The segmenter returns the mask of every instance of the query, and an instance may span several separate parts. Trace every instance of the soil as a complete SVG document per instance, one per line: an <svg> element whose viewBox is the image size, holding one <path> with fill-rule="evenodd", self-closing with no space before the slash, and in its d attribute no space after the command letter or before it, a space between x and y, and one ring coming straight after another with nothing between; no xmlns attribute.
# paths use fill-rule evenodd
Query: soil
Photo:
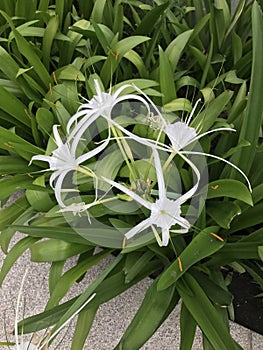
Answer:
<svg viewBox="0 0 263 350"><path fill-rule="evenodd" d="M232 281L229 287L230 292L235 296L233 302L235 313L235 322L258 333L263 335L263 298L256 295L262 294L262 290L253 280L248 273L239 274L235 273L233 277Z"/></svg>

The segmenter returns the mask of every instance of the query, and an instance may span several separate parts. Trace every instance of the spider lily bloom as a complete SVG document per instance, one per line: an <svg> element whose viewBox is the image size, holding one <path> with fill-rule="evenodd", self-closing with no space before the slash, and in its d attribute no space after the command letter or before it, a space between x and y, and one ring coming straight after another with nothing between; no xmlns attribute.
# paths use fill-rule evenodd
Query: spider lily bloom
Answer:
<svg viewBox="0 0 263 350"><path fill-rule="evenodd" d="M110 125L112 124L116 126L120 126L116 123L112 122L111 114L114 107L119 103L125 101L131 100L135 100L141 102L146 108L149 114L150 112L149 105L145 99L135 94L128 94L120 96L120 95L127 87L135 87L130 84L126 84L117 89L113 94L103 92L99 85L98 80L94 80L96 92L95 96L79 107L77 113L70 118L67 125L67 131L74 139L73 143L73 147L76 149L79 142L82 136L92 123L101 116L107 120L109 124L109 132L108 137L103 144L105 148L110 139ZM122 130L126 131L123 127Z"/></svg>
<svg viewBox="0 0 263 350"><path fill-rule="evenodd" d="M105 177L101 178L114 187L125 193L144 207L150 210L150 216L138 224L126 233L125 238L129 239L148 228L152 228L154 234L159 245L162 246L167 246L169 242L169 232L180 233L187 233L190 227L190 223L185 218L181 217L181 205L193 196L197 189L200 179L200 175L196 167L193 165L197 178L197 183L187 192L175 200L171 200L167 196L163 174L162 168L158 152L155 148L152 148L153 152L157 178L159 198L153 203L146 200L126 187L116 182ZM162 237L162 241L159 236L156 227L161 229ZM181 229L172 229L170 228L175 225L179 225Z"/></svg>
<svg viewBox="0 0 263 350"><path fill-rule="evenodd" d="M199 135L195 128L190 127L189 124L192 118L194 112L200 100L198 100L194 106L193 109L186 122L176 122L172 124L166 124L165 131L171 141L172 147L175 151L179 151L178 154L183 155L181 154L192 155L199 155L206 156L222 161L231 166L239 172L245 179L248 185L250 192L252 192L251 184L249 180L243 171L238 167L232 163L218 156L206 153L194 151L182 151L182 149L196 141L204 136L217 131L236 131L235 129L229 128L219 128L213 129Z"/></svg>
<svg viewBox="0 0 263 350"><path fill-rule="evenodd" d="M172 145L170 152L176 152L182 157L183 154L190 155L199 155L206 156L222 161L231 166L239 172L243 176L247 183L249 189L251 193L252 191L251 185L248 178L244 172L238 167L232 163L218 156L206 153L194 151L183 151L182 149L196 141L197 141L204 136L214 132L221 131L237 131L232 128L219 128L213 129L199 135L198 132L195 128L188 126L191 120L199 102L200 102L200 99L196 102L191 113L185 122L180 121L170 124L166 122L166 121L158 109L150 99L147 95L146 97L149 102L153 107L158 114L159 118L161 122L161 128L163 128L170 140ZM167 147L159 144L159 149Z"/></svg>
<svg viewBox="0 0 263 350"><path fill-rule="evenodd" d="M57 148L53 151L51 156L43 155L37 155L32 157L30 163L35 160L45 161L49 163L49 170L53 172L50 177L50 185L54 190L56 199L59 205L63 208L67 207L63 202L61 196L63 182L67 174L72 171L76 171L79 165L90 158L97 154L104 145L101 145L95 149L88 152L78 157L76 157L75 151L72 150L72 146L67 139L66 142L63 142L59 134L58 129L58 125L53 125L53 133L55 141Z"/></svg>

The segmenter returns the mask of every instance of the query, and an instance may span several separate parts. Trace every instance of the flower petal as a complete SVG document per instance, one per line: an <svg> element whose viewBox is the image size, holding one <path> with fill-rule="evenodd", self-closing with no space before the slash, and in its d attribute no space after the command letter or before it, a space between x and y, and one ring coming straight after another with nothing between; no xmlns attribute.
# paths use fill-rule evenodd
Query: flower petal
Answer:
<svg viewBox="0 0 263 350"><path fill-rule="evenodd" d="M138 224L126 233L125 234L126 238L129 239L131 238L138 233L151 226L152 224L149 218L147 218Z"/></svg>
<svg viewBox="0 0 263 350"><path fill-rule="evenodd" d="M53 133L55 140L56 143L58 147L62 146L63 144L63 143L58 131L58 126L60 125L53 125Z"/></svg>
<svg viewBox="0 0 263 350"><path fill-rule="evenodd" d="M159 194L159 198L163 198L166 197L166 192L164 179L163 172L161 164L159 155L156 149L152 148L154 156L154 158L156 173L157 177Z"/></svg>
<svg viewBox="0 0 263 350"><path fill-rule="evenodd" d="M180 153L183 154L189 154L198 155L202 155L217 159L224 162L229 165L231 166L239 172L245 179L248 185L250 192L252 192L252 188L249 180L245 173L237 166L230 162L225 159L218 156L201 152L188 151L184 151Z"/></svg>
<svg viewBox="0 0 263 350"><path fill-rule="evenodd" d="M141 197L135 193L124 186L114 181L103 176L101 178L108 183L114 187L125 193L139 203L145 207L149 209L151 209L151 203L145 200Z"/></svg>
<svg viewBox="0 0 263 350"><path fill-rule="evenodd" d="M169 229L167 228L163 228L162 231L162 246L167 246L169 242L170 235L169 234Z"/></svg>

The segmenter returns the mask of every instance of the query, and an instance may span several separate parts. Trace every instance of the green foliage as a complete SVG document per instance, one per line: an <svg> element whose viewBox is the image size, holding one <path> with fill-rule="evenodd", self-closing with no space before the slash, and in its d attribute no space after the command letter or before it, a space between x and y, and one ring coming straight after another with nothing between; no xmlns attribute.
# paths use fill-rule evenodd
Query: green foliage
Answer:
<svg viewBox="0 0 263 350"><path fill-rule="evenodd" d="M20 333L29 333L54 325L53 333L77 311L95 291L96 296L79 314L71 349L82 349L99 306L154 272L164 270L149 288L137 313L115 349L139 349L164 321L181 298L181 349L191 349L196 326L200 327L206 340L213 349L241 349L229 335L227 307L231 307L232 298L228 289L220 268L231 269L241 265L263 288L262 262L263 258L263 236L262 229L263 191L262 148L263 34L262 3L239 0L234 14L230 10L230 1L195 1L154 2L128 1L100 1L2 0L0 6L0 170L2 178L0 182L0 199L5 202L17 190L25 190L25 195L0 212L1 248L7 255L0 273L1 284L17 259L25 250L30 248L32 261L52 261L50 273L50 299L45 312L22 321L19 326ZM98 79L107 91L114 91L126 83L133 83L159 105L183 118L190 113L195 102L200 98L202 106L190 124L202 133L215 128L230 127L236 129L236 133L222 132L207 135L200 141L206 153L224 158L242 169L249 178L253 188L251 194L239 173L228 164L208 159L209 181L206 204L196 223L186 235L172 234L172 244L162 248L158 246L151 235L137 238L134 243L122 250L123 234L145 215L142 209L135 208L134 203L124 200L121 206L113 202L111 206L98 205L92 209L92 215L102 222L106 222L111 228L89 227L75 231L60 212L49 184L50 171L43 174L43 162L29 163L33 155L48 154L54 149L52 126L58 123L61 127L61 134L65 133L67 121L77 110L84 98L90 99L95 94L93 79ZM88 269L110 253L114 249L118 249L118 256L81 295L58 306L60 300ZM125 180L131 177L129 165L119 162L118 153L114 152L103 162L97 161L97 170L113 179L119 176ZM94 184L80 177L79 182L84 193L83 198L91 200ZM134 160L133 171L144 175L151 170L147 162ZM63 265L67 258L79 254L82 258L67 272L62 274ZM17 229L27 236L9 250L9 243ZM139 136L155 138L146 127L137 127ZM192 175L179 164L179 168L184 174L184 187ZM95 245L104 247L103 252L92 255ZM136 128L130 121L124 120L130 128ZM94 170L95 158L88 165Z"/></svg>

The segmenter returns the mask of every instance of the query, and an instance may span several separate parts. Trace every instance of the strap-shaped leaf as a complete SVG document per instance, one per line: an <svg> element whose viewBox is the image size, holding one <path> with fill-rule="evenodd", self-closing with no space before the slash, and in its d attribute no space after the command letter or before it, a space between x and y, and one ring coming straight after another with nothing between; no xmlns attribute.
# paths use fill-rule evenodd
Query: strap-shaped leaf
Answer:
<svg viewBox="0 0 263 350"><path fill-rule="evenodd" d="M181 297L183 302L203 332L211 343L215 350L230 349L242 349L232 338L229 332L227 327L219 314L213 305L210 301L205 292L200 286L194 277L189 273L185 273L183 277L178 280L176 284L177 289ZM185 289L185 285L193 291L191 296Z"/></svg>
<svg viewBox="0 0 263 350"><path fill-rule="evenodd" d="M192 347L196 330L197 325L195 320L183 302L182 303L180 317L180 350L192 350Z"/></svg>
<svg viewBox="0 0 263 350"><path fill-rule="evenodd" d="M31 66L33 66L35 71L45 87L48 88L49 84L51 80L49 74L38 55L37 54L34 49L29 43L16 29L11 19L4 11L0 11L0 12L6 20L10 26L15 37L16 42L20 52L29 62Z"/></svg>
<svg viewBox="0 0 263 350"><path fill-rule="evenodd" d="M157 286L158 280L155 280L146 292L145 297L141 305L134 318L128 327L126 331L121 339L119 343L115 348L115 350L125 349L130 350L140 349L143 344L148 340L160 325L163 321L163 318L174 296L174 285L162 291L157 291ZM177 297L177 302L179 299Z"/></svg>
<svg viewBox="0 0 263 350"><path fill-rule="evenodd" d="M202 259L211 255L223 247L225 243L223 239L216 235L218 228L217 226L213 226L205 229L196 235L193 239L183 251L180 255L162 274L158 283L158 289L162 290L167 288L173 284L192 266L198 262Z"/></svg>
<svg viewBox="0 0 263 350"><path fill-rule="evenodd" d="M49 300L46 306L46 310L47 310L57 305L59 302L66 294L72 285L89 269L111 253L108 249L88 258L82 262L76 265L62 275L56 284L52 292Z"/></svg>
<svg viewBox="0 0 263 350"><path fill-rule="evenodd" d="M44 262L61 261L66 259L72 256L82 253L92 248L88 247L90 246L66 242L62 240L58 239L51 239L44 241L40 242L34 245L30 248L31 252L31 260L35 262Z"/></svg>
<svg viewBox="0 0 263 350"><path fill-rule="evenodd" d="M241 214L241 210L239 206L236 203L232 202L213 201L208 203L206 209L208 214L215 222L217 224L221 227L227 229L229 229L232 221L236 216Z"/></svg>
<svg viewBox="0 0 263 350"><path fill-rule="evenodd" d="M31 246L39 239L37 238L30 237L26 237L21 240L15 244L11 250L10 250L5 259L0 272L0 286L1 286L7 274L12 267L13 265L20 256Z"/></svg>

